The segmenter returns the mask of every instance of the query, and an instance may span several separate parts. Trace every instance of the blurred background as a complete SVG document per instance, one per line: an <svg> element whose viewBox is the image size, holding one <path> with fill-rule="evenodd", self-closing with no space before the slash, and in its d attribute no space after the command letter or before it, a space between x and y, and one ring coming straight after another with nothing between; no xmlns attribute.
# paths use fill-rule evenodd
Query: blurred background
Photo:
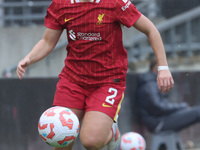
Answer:
<svg viewBox="0 0 200 150"><path fill-rule="evenodd" d="M42 149L44 150L51 149L49 146L42 142L37 132L37 121L42 112L51 106L56 84L58 80L57 77L64 65L64 60L67 54L65 48L67 44L65 31L53 52L43 60L29 67L26 73L25 78L21 81L17 79L16 71L16 67L18 63L32 48L41 38L45 29L43 25L47 7L50 5L51 1L47 0L0 0L0 104L0 129L1 133L0 138L0 150L34 150ZM154 23L160 32L164 43L170 69L173 74L175 82L175 86L173 90L168 93L170 101L179 102L186 101L192 106L200 104L200 19L200 0L133 0L132 3L145 15ZM128 52L129 67L127 77L127 89L125 95L125 99L122 104L121 115L119 119L119 126L122 133L130 131L135 131L141 133L144 137L147 143L147 149L151 142L151 138L152 134L144 129L139 127L133 109L138 106L134 106L134 92L136 88L136 76L144 73L148 71L149 61L154 55L147 38L142 34L136 31L134 28L128 29L124 26L123 31L123 36L124 46ZM196 124L180 132L184 143L191 141L194 143L193 148L200 148L200 125ZM76 149L82 149L79 142Z"/></svg>

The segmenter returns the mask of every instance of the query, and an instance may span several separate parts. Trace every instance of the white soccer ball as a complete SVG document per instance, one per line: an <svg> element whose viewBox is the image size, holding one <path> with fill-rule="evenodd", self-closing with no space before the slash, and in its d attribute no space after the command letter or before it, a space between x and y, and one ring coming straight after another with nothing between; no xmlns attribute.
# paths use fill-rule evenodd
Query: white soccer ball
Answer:
<svg viewBox="0 0 200 150"><path fill-rule="evenodd" d="M139 134L135 132L126 132L128 133L123 134L121 140L121 145L120 150L145 150L146 147L146 143L143 137Z"/></svg>
<svg viewBox="0 0 200 150"><path fill-rule="evenodd" d="M38 130L39 134L43 140L45 142L50 145L54 147L59 147L59 148L67 146L72 142L75 140L78 135L80 126L79 121L76 115L69 109L64 107L56 106L57 107L52 107L46 110L41 116L38 123Z"/></svg>

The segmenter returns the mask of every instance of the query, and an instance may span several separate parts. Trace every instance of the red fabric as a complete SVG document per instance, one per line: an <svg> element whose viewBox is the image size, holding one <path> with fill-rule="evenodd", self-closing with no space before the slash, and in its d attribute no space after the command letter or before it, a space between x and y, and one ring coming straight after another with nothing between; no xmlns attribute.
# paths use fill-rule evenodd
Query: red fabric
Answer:
<svg viewBox="0 0 200 150"><path fill-rule="evenodd" d="M117 84L125 85L125 80L127 69L128 64L127 57L127 53L123 46L122 39L122 35L121 24L130 27L137 21L141 14L129 0L101 0L97 3L98 0L91 2L73 2L71 5L71 0L53 0L52 3L47 10L47 14L45 18L45 26L52 29L58 30L67 29L68 44L67 49L67 57L65 61L65 66L62 71L61 75L80 85L103 84L113 83L114 79L118 79L121 81Z"/></svg>
<svg viewBox="0 0 200 150"><path fill-rule="evenodd" d="M125 90L124 86L115 85L109 86L111 85L100 86L102 87L94 86L87 86L83 87L76 84L63 77L61 77L57 85L57 89L55 95L53 105L56 106L61 106L70 108L81 109L85 110L85 112L90 111L99 111L104 113L111 117L112 119L116 121L117 119L117 115L119 114L121 102L122 101Z"/></svg>

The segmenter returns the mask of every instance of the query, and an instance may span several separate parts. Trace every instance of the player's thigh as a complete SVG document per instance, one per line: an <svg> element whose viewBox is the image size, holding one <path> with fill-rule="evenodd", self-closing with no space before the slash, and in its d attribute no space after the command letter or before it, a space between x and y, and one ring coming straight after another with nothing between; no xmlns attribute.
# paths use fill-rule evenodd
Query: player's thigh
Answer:
<svg viewBox="0 0 200 150"><path fill-rule="evenodd" d="M73 111L75 113L79 120L81 122L85 113L85 111L83 110L71 108L67 108Z"/></svg>
<svg viewBox="0 0 200 150"><path fill-rule="evenodd" d="M106 114L98 111L89 111L85 113L82 124L80 134L80 139L83 145L90 146L90 144L94 145L98 145L100 147L106 144L106 142L108 139L110 135L113 122L113 119Z"/></svg>

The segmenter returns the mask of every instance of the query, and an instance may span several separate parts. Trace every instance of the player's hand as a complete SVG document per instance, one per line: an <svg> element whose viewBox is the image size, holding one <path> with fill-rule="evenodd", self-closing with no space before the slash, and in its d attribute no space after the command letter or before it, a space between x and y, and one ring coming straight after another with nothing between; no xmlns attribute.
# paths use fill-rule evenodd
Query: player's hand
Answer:
<svg viewBox="0 0 200 150"><path fill-rule="evenodd" d="M163 94L168 92L169 90L173 88L174 84L174 81L170 71L168 70L160 70L159 72L158 70L157 81L158 87L161 93L162 92Z"/></svg>
<svg viewBox="0 0 200 150"><path fill-rule="evenodd" d="M20 80L21 80L24 75L25 72L30 64L30 60L27 58L25 58L21 60L18 64L16 72Z"/></svg>

